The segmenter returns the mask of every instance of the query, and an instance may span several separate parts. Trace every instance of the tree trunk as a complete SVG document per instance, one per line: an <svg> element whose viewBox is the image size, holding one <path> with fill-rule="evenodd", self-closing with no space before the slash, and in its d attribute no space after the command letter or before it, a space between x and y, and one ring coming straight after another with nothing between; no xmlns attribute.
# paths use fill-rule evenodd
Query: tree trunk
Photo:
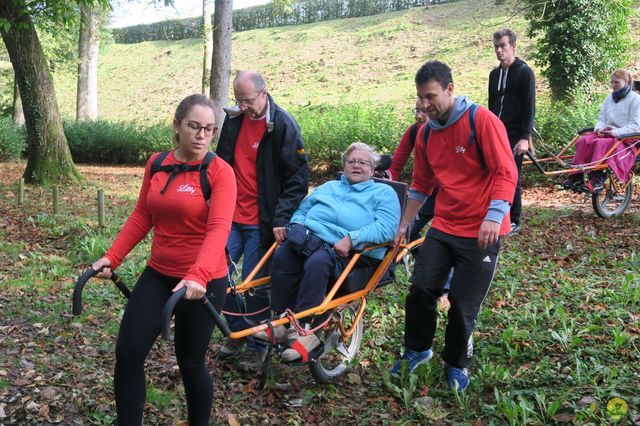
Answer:
<svg viewBox="0 0 640 426"><path fill-rule="evenodd" d="M25 120L24 115L19 89L17 81L17 77L14 77L14 87L13 110L13 118L16 125L22 126L25 124Z"/></svg>
<svg viewBox="0 0 640 426"><path fill-rule="evenodd" d="M202 94L206 95L210 94L211 69L213 53L213 32L211 18L213 5L212 0L203 0L203 34L204 54L203 65L202 88Z"/></svg>
<svg viewBox="0 0 640 426"><path fill-rule="evenodd" d="M231 47L232 25L232 18L233 0L215 0L214 28L213 37L213 55L211 71L211 83L210 96L216 106L215 116L218 127L222 125L224 118L224 113L223 108L228 104L229 88L229 84L231 69Z"/></svg>
<svg viewBox="0 0 640 426"><path fill-rule="evenodd" d="M24 173L25 182L46 184L64 181L76 181L81 179L81 175L73 163L67 141L64 134L55 94L52 78L38 37L24 0L13 0L9 1L0 1L0 18L8 21L11 27L0 26L0 31L14 69L22 98L27 136L28 163Z"/></svg>
<svg viewBox="0 0 640 426"><path fill-rule="evenodd" d="M80 6L81 14L79 36L79 55L77 89L77 99L76 120L95 120L98 116L97 70L98 64L100 12L97 7L89 6Z"/></svg>

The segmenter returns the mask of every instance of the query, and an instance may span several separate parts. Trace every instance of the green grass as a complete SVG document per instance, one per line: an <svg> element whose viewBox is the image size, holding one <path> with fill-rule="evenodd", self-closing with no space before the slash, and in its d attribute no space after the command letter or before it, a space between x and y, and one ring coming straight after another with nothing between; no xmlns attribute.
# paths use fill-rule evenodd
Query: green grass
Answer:
<svg viewBox="0 0 640 426"><path fill-rule="evenodd" d="M413 106L414 92L413 77L420 64L430 59L438 59L449 63L453 68L457 91L471 96L479 102L486 103L486 80L489 72L496 64L491 38L491 32L507 23L520 35L518 53L527 60L532 41L526 37L526 22L519 16L508 20L512 10L507 6L496 6L494 0L469 1L419 8L373 16L240 32L233 35L232 61L233 73L240 69L257 68L263 73L276 100L288 108L322 104L337 105L370 101L408 110ZM200 91L201 45L196 39L172 42L162 41L125 45L114 44L100 57L99 74L99 105L101 118L120 121L153 122L170 119L177 102L187 94ZM58 101L64 116L74 117L76 84L75 75L56 75Z"/></svg>
<svg viewBox="0 0 640 426"><path fill-rule="evenodd" d="M525 208L525 228L517 238L505 240L493 288L478 318L470 388L466 394L455 396L447 391L438 357L414 374L392 378L387 371L402 348L403 302L409 286L402 270L396 285L389 285L368 298L363 345L348 374L331 387L315 384L305 368L284 367L274 360L272 385L266 391L256 391L255 382L214 359L221 335L215 332L208 362L215 384L214 423L226 423L230 413L242 424L257 424L278 416L284 423L301 424L312 418L332 424L474 424L553 424L564 418L579 424L613 424L607 405L613 397L622 398L628 406L625 423L637 421L640 412L638 351L640 347L640 258L635 231L640 215L631 211L613 221L598 220L586 205L583 211ZM10 395L20 394L39 404L49 403L51 421L62 415L65 423L112 423L115 416L111 383L116 335L125 301L110 282L89 281L83 293L85 310L78 318L70 316L70 297L75 276L110 243L133 206L141 169L121 168L82 168L89 180L85 187L62 187L62 214L55 216L46 213L50 207L46 192L28 186L25 206L14 206L11 186L5 180L0 185L0 208L4 223L0 238L0 281L4 289L0 295L0 400L6 401L7 423L41 423L46 421ZM186 418L183 392L171 342L158 341L147 362L148 398L144 420L150 424L169 424ZM148 241L142 244L118 270L130 287L143 266L149 250ZM118 181L107 194L109 217L107 228L97 230L95 215L95 187ZM48 401L34 389L54 388L59 399ZM434 350L440 353L444 335L441 321ZM275 383L287 383L287 390L279 390ZM26 377L29 383L21 386L17 380Z"/></svg>

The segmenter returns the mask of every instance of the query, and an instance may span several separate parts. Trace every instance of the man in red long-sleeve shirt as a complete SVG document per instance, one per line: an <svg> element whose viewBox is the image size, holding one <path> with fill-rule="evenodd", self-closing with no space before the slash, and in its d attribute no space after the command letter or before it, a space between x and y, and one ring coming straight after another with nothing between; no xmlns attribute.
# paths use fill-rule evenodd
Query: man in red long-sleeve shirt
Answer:
<svg viewBox="0 0 640 426"><path fill-rule="evenodd" d="M450 67L438 61L431 61L424 64L417 73L415 80L418 100L427 111L430 120L419 130L415 148L414 169L408 204L399 228L399 235L403 235L425 198L437 186L435 217L422 247L417 256L413 283L406 301L405 340L405 352L392 369L393 374L399 373L402 361L406 361L411 372L434 355L431 348L437 324L436 304L450 269L454 268L449 297L450 303L443 355L447 383L451 389L463 390L469 383L467 368L473 354L473 330L481 305L489 290L495 271L499 248L499 238L510 231L509 211L517 180L517 172L504 126L495 115L462 96L454 96L454 87ZM475 117L471 117L471 109L475 109Z"/></svg>

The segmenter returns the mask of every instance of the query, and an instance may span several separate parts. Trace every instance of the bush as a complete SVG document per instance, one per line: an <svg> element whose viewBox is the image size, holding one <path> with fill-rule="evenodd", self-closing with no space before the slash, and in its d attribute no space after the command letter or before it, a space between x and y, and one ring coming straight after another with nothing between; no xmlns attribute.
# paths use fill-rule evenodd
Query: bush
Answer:
<svg viewBox="0 0 640 426"><path fill-rule="evenodd" d="M300 108L291 112L300 126L312 170L323 174L330 175L341 168L341 155L351 143L359 141L369 144L380 153L394 153L397 146L406 128L412 121L412 117L407 111L398 111L392 107L388 106L377 107L371 104L350 104L338 107L324 105Z"/></svg>
<svg viewBox="0 0 640 426"><path fill-rule="evenodd" d="M24 127L16 125L12 118L6 117L0 117L0 161L16 161L20 158L26 147L26 133Z"/></svg>
<svg viewBox="0 0 640 426"><path fill-rule="evenodd" d="M593 127L596 123L604 95L593 97L589 97L585 95L580 95L570 102L553 102L547 101L539 103L536 108L536 120L535 127L541 135L545 146L555 154L563 147L568 144L575 135L577 131L586 127ZM540 151L539 156L543 154L546 156L550 153ZM535 149L539 152L542 147L538 144Z"/></svg>
<svg viewBox="0 0 640 426"><path fill-rule="evenodd" d="M74 161L80 163L119 164L144 164L153 153L172 148L170 125L160 124L144 127L130 123L120 123L98 120L96 121L64 121L64 129Z"/></svg>

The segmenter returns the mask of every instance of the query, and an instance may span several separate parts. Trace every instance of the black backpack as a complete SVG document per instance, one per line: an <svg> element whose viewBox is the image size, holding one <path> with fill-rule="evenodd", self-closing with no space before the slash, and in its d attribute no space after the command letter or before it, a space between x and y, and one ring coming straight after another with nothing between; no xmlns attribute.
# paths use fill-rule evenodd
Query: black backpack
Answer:
<svg viewBox="0 0 640 426"><path fill-rule="evenodd" d="M469 109L469 116L470 134L469 139L468 146L472 146L476 142L478 146L478 153L480 162L483 168L486 168L486 163L485 163L482 151L481 146L477 140L476 136L475 119L478 105L474 103ZM427 157L427 144L428 140L431 130L430 122L428 121L423 127L423 137L425 148L424 153L426 159Z"/></svg>
<svg viewBox="0 0 640 426"><path fill-rule="evenodd" d="M163 151L155 158L151 166L151 172L150 177L151 179L156 172L164 172L171 173L165 185L159 193L163 194L177 174L181 172L185 172L200 171L200 184L203 196L208 207L211 194L211 186L207 174L208 167L212 160L216 157L215 153L208 151L201 163L196 165L175 164L161 165L171 151Z"/></svg>

